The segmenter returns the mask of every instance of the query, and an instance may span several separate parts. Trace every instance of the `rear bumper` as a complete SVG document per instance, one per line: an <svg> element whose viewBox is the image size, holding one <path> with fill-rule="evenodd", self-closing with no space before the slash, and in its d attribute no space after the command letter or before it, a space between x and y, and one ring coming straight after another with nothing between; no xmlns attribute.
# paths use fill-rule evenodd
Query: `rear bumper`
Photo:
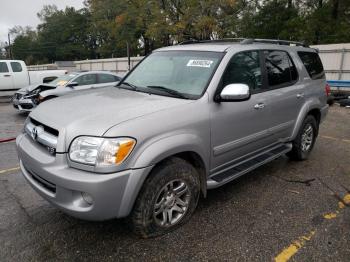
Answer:
<svg viewBox="0 0 350 262"><path fill-rule="evenodd" d="M328 113L329 107L328 103L326 106L325 104L325 106L321 108L320 113L321 111L320 123L323 122Z"/></svg>
<svg viewBox="0 0 350 262"><path fill-rule="evenodd" d="M75 169L70 167L66 163L66 154L58 154L55 156L48 155L45 149L40 148L30 139L25 134L21 134L16 140L21 169L24 177L36 192L49 202L69 215L82 219L89 220L105 220L115 218L124 217L128 215L132 209L134 202L143 183L146 177L152 168L150 167L132 170L127 170L111 174L97 174ZM92 203L87 202L83 197L82 193L87 193L92 199Z"/></svg>

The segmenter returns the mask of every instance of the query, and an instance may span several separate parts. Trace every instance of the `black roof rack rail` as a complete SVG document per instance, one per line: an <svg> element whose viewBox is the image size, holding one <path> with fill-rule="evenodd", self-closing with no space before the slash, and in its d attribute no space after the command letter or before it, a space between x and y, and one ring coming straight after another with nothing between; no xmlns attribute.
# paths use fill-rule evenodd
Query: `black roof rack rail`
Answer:
<svg viewBox="0 0 350 262"><path fill-rule="evenodd" d="M259 43L270 44L285 45L292 46L292 45L305 47L309 47L306 43L302 42L292 41L284 40L266 39L245 39L240 43L243 44L248 44Z"/></svg>
<svg viewBox="0 0 350 262"><path fill-rule="evenodd" d="M266 39L260 39L240 38L221 38L223 39L204 40L190 39L183 42L179 43L179 45L193 44L198 43L215 43L236 42L244 45L249 44L257 43L270 44L284 45L291 46L296 46L309 47L306 43L302 42L284 40Z"/></svg>
<svg viewBox="0 0 350 262"><path fill-rule="evenodd" d="M192 39L184 41L178 44L181 45L191 44L198 43L220 43L231 42L235 42L239 43L244 40L246 39L244 38L224 38L220 39L204 40L202 40Z"/></svg>

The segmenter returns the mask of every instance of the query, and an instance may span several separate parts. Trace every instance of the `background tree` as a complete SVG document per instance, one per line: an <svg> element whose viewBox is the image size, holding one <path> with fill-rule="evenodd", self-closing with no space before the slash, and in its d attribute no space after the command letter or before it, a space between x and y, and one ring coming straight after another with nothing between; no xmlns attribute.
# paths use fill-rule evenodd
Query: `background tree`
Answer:
<svg viewBox="0 0 350 262"><path fill-rule="evenodd" d="M156 48L173 44L192 39L197 40L239 37L284 39L299 41L304 41L310 44L321 44L345 42L350 42L350 0L197 0L86 0L84 9L76 10L70 7L59 11L56 6L49 5L44 7L38 14L41 22L36 29L16 27L11 30L11 34L14 39L12 47L15 58L24 59L28 63L39 63L60 60L73 60L116 57L126 56L126 45L129 44L132 56L141 55L146 55Z"/></svg>

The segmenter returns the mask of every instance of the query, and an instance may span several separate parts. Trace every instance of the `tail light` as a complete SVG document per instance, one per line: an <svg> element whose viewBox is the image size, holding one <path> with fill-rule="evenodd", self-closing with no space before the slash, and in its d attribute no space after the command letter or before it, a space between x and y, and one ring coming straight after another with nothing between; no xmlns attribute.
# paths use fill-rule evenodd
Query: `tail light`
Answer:
<svg viewBox="0 0 350 262"><path fill-rule="evenodd" d="M329 96L331 92L330 85L327 83L325 87L325 92L327 96Z"/></svg>

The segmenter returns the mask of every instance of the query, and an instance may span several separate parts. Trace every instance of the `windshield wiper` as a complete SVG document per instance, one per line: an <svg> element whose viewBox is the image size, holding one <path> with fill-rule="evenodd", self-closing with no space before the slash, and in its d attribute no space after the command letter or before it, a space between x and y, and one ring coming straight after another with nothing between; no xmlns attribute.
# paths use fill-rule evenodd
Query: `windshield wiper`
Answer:
<svg viewBox="0 0 350 262"><path fill-rule="evenodd" d="M163 86L147 86L147 88L155 89L166 92L167 93L179 98L186 99L190 99L187 96L175 90L168 88L167 88Z"/></svg>
<svg viewBox="0 0 350 262"><path fill-rule="evenodd" d="M132 84L128 82L124 82L120 83L117 87L120 87L120 85L124 85L133 88L131 89L135 91L139 88L137 86Z"/></svg>

